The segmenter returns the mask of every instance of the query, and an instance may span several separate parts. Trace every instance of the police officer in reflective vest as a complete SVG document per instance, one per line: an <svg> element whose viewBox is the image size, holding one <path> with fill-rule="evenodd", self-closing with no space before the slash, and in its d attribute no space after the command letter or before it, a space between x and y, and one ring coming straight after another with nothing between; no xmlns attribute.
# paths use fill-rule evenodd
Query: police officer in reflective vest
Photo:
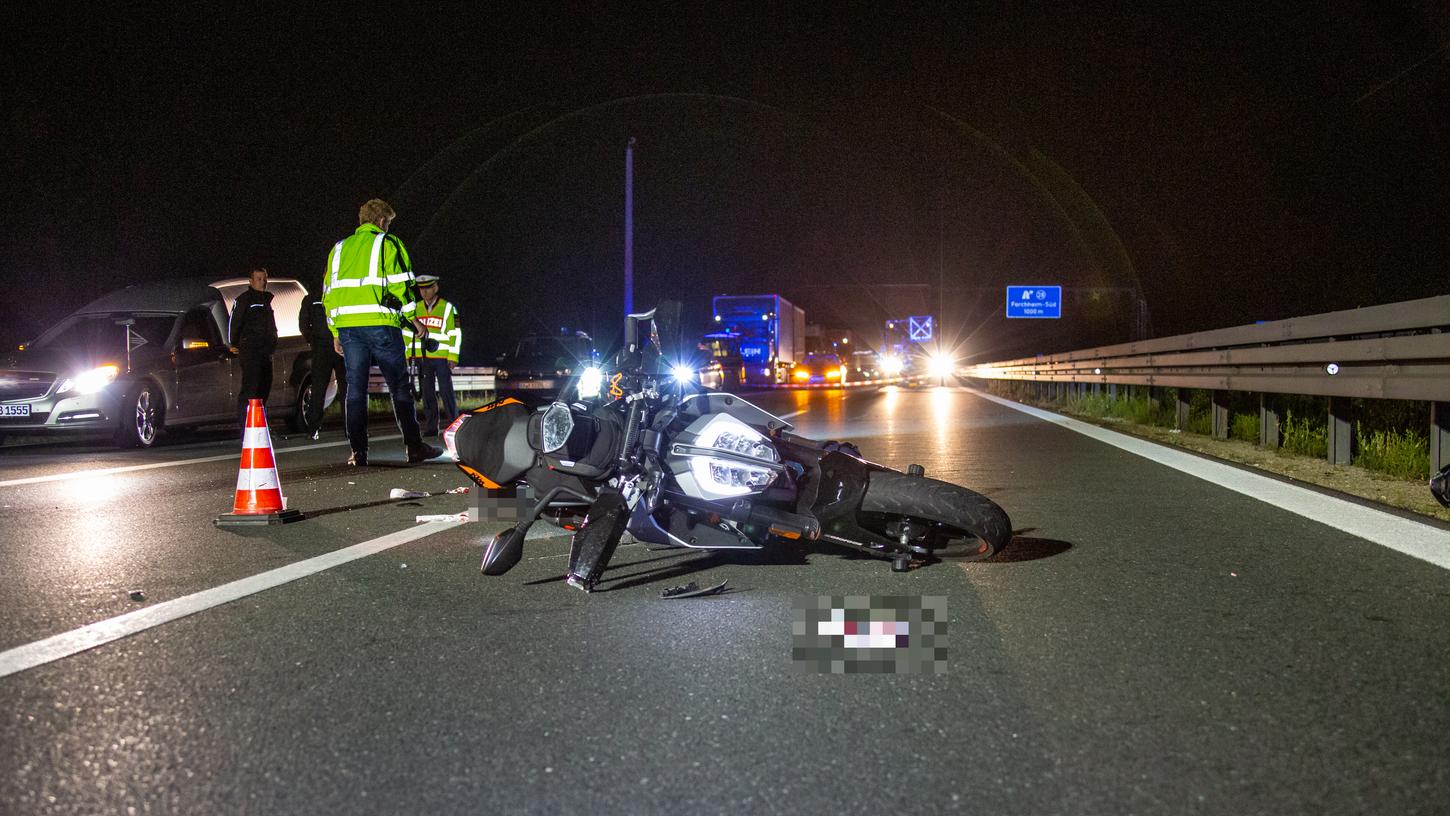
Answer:
<svg viewBox="0 0 1450 816"><path fill-rule="evenodd" d="M461 331L459 327L457 311L450 302L438 296L438 277L433 275L417 275L416 279L422 300L416 304L414 319L429 329L429 337L436 342L426 342L407 326L403 327L404 338L408 345L408 358L419 367L424 413L423 432L425 436L434 436L439 432L440 424L437 402L441 394L445 414L441 426L447 426L458 415L451 371L458 362L461 348Z"/></svg>
<svg viewBox="0 0 1450 816"><path fill-rule="evenodd" d="M395 420L404 438L408 462L415 463L439 456L443 451L424 442L417 421L411 384L408 376L401 325L411 322L419 335L427 335L427 329L414 320L416 286L409 259L401 241L387 231L396 214L385 201L373 198L359 208L359 226L354 234L336 243L328 256L323 298L329 328L334 337L334 350L343 356L346 374L345 426L352 451L348 464L359 466L368 464L368 379L370 365L378 365L391 395Z"/></svg>
<svg viewBox="0 0 1450 816"><path fill-rule="evenodd" d="M341 405L345 404L346 392L346 375L342 356L334 351L333 336L328 323L326 310L320 289L317 293L310 293L303 299L298 318L299 330L311 347L311 385L305 410L305 421L313 439L319 439L326 402L325 398L329 380L335 375L337 383L336 401Z"/></svg>

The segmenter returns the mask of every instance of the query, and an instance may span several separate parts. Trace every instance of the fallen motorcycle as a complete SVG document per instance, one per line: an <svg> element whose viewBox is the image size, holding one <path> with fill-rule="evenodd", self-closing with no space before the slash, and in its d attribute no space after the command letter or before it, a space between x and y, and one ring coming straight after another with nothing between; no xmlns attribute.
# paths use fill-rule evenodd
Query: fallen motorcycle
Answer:
<svg viewBox="0 0 1450 816"><path fill-rule="evenodd" d="M977 561L998 554L1013 535L1009 518L997 504L970 489L925 477L922 467L912 464L905 473L866 460L851 443L821 442L794 434L792 425L739 397L700 389L687 369L671 369L662 338L678 335L678 303L665 303L655 310L626 317L623 349L605 368L589 367L576 376L577 401L533 406L509 397L461 415L444 433L445 444L463 471L492 497L512 496L525 507L519 523L493 536L484 551L482 573L504 575L520 560L527 531L540 518L573 533L566 582L587 592L594 589L625 531L644 543L693 549L743 550L819 540L888 558L898 572L948 556Z"/></svg>

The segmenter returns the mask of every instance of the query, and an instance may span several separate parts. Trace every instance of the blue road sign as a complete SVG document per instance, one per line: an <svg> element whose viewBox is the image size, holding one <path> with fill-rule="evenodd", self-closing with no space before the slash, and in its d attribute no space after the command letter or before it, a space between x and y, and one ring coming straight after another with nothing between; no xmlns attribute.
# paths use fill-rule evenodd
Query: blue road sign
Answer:
<svg viewBox="0 0 1450 816"><path fill-rule="evenodd" d="M1046 318L1057 319L1061 317L1061 285L1013 285L1006 288L1006 318Z"/></svg>
<svg viewBox="0 0 1450 816"><path fill-rule="evenodd" d="M908 321L908 331L910 342L921 342L930 341L933 337L933 316L909 316Z"/></svg>

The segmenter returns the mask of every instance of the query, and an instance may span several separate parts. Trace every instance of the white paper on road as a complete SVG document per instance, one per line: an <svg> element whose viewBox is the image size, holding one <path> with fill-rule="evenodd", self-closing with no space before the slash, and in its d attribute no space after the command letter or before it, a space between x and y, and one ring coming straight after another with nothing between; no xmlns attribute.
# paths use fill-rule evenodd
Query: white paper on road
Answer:
<svg viewBox="0 0 1450 816"><path fill-rule="evenodd" d="M410 528L203 591L141 609L0 653L0 678L60 659L217 606L228 603L439 532L459 526L461 520L435 522Z"/></svg>
<svg viewBox="0 0 1450 816"><path fill-rule="evenodd" d="M981 397L1048 422L1061 426L1099 441L1374 543L1450 570L1450 531L1208 459L1146 440L968 388Z"/></svg>

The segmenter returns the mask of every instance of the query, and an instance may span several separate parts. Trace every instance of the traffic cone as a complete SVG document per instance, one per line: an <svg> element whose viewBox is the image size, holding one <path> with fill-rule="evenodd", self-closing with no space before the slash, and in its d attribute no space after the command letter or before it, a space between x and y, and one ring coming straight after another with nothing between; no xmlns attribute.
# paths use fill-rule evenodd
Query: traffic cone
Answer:
<svg viewBox="0 0 1450 816"><path fill-rule="evenodd" d="M233 512L214 519L215 526L246 526L280 524L302 519L303 515L295 509L285 509L262 399L251 399L248 406L244 431L243 446Z"/></svg>

